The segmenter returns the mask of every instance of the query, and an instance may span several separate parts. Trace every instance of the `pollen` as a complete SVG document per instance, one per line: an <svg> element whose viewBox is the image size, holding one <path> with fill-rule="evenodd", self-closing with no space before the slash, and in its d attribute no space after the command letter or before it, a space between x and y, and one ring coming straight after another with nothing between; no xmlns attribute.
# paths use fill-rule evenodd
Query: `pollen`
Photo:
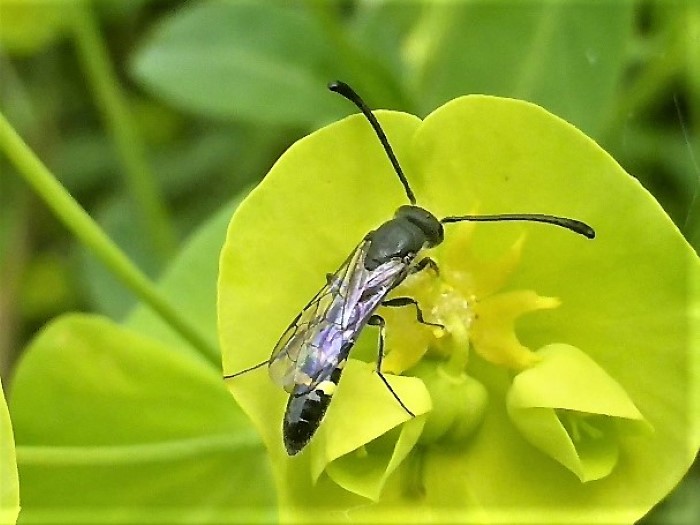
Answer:
<svg viewBox="0 0 700 525"><path fill-rule="evenodd" d="M423 271L409 277L394 293L398 296L410 296L416 299L424 314L425 321L442 325L443 328L417 323L414 315L409 312L386 312L388 328L386 370L399 373L409 369L427 355L452 361L451 369L458 374L456 366L467 368L469 352L473 352L491 364L513 370L523 370L538 362L538 356L517 337L515 323L524 314L538 310L556 308L561 304L557 298L541 296L532 290L507 290L508 281L519 265L525 240L524 235L518 238L499 255L491 258L480 257L473 247L474 227L446 239L445 243L429 255L437 262L439 273Z"/></svg>

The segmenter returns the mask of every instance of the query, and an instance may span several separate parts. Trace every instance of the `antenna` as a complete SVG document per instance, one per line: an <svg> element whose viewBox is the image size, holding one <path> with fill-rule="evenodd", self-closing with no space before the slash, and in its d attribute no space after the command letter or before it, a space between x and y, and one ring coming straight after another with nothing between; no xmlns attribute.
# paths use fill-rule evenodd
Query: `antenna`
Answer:
<svg viewBox="0 0 700 525"><path fill-rule="evenodd" d="M232 374L226 375L223 376L223 379L230 379L244 374L259 368L265 365L269 365L270 364L270 360L269 359L262 362Z"/></svg>
<svg viewBox="0 0 700 525"><path fill-rule="evenodd" d="M357 93L347 84L341 81L335 81L328 84L328 89L339 94L354 103L366 117L377 135L393 166L403 186L409 201L412 205L416 205L416 199L393 151L385 134L376 118L368 107Z"/></svg>
<svg viewBox="0 0 700 525"><path fill-rule="evenodd" d="M499 215L473 215L453 216L445 217L439 221L444 224L466 221L481 222L512 221L524 221L545 223L562 227L591 239L595 238L595 232L592 227L581 221L568 218L542 214L501 214ZM338 80L328 84L328 89L339 94L353 103L365 115L380 141L403 186L408 199L412 205L416 205L416 198L404 174L385 134L376 118L360 96L347 84Z"/></svg>
<svg viewBox="0 0 700 525"><path fill-rule="evenodd" d="M573 219L563 217L541 214L501 214L499 215L478 215L448 216L439 221L444 224L464 221L483 222L510 221L524 221L546 223L562 227L591 239L595 238L595 232L593 228L584 222Z"/></svg>

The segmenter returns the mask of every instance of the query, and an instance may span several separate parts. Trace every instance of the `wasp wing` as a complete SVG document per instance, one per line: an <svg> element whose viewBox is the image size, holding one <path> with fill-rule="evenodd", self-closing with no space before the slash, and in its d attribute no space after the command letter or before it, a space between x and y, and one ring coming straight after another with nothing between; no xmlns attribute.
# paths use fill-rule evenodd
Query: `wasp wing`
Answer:
<svg viewBox="0 0 700 525"><path fill-rule="evenodd" d="M406 277L408 262L401 259L390 260L373 270L366 270L365 262L369 241L363 240L340 267L336 273L329 277L326 284L303 309L286 330L276 345L269 361L269 372L273 381L281 386L288 392L293 392L296 386L304 385L309 389L302 391L299 395L311 390L321 382L329 377L335 368L342 365L354 343L358 334L392 288Z"/></svg>

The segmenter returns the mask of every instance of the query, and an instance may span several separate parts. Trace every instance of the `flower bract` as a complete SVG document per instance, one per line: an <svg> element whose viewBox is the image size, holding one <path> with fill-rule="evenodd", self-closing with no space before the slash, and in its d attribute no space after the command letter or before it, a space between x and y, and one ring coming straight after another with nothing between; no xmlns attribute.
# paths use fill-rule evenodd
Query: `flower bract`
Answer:
<svg viewBox="0 0 700 525"><path fill-rule="evenodd" d="M376 112L421 205L439 217L472 213L541 213L577 218L595 227L597 238L590 241L558 227L530 223L445 224L445 244L428 252L445 274L418 276L411 286L427 317L439 317L444 330L415 325L415 311L387 313L386 375L407 406L415 406L418 418L410 418L373 376L378 336L372 327L364 329L350 357L361 362L349 365L318 434L301 454L289 459L282 445L281 425L287 394L272 384L263 369L229 380L228 388L263 436L275 474L282 520L431 521L570 522L635 522L668 493L691 465L699 443L691 402L694 398L692 356L699 342L687 336L697 324L698 257L654 199L595 143L566 122L527 102L473 95L451 101L422 120L408 114L386 111ZM218 313L224 369L229 374L267 359L283 331L366 234L390 218L406 198L381 145L362 116L352 116L313 133L292 146L234 214L221 256ZM577 367L582 376L597 378L588 394L578 382L569 393L560 380ZM462 381L458 395L445 394L439 369ZM542 441L542 430L554 423L561 441L552 447ZM636 421L654 431L628 432L618 429L620 422ZM448 398L473 400L478 412L462 410ZM570 350L564 363L551 357L552 348ZM616 393L607 405L598 394ZM540 407L531 403L535 393L542 396Z"/></svg>

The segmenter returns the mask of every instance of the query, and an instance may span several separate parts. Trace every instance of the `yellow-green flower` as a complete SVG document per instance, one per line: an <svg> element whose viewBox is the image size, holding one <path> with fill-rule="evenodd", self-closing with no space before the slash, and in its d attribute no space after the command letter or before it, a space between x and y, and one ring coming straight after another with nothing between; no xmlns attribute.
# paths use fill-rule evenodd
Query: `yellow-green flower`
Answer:
<svg viewBox="0 0 700 525"><path fill-rule="evenodd" d="M545 213L583 219L597 230L594 242L555 227L529 224L446 225L446 242L430 254L440 266L440 275L417 275L395 293L417 297L428 320L444 324L445 330L416 325L413 311L387 312L387 376L401 398L418 416L411 419L373 373L377 339L372 327L363 331L321 429L306 450L289 459L282 445L281 424L287 394L273 385L262 369L228 381L230 391L261 433L273 464L282 520L342 520L553 522L633 522L666 495L692 463L700 442L691 407L693 372L691 352L699 342L688 337L697 322L697 302L689 286L699 275L698 258L652 197L588 137L538 107L519 101L472 95L449 102L423 120L399 112L377 112L421 205L439 217L470 213ZM382 148L365 120L356 115L320 130L293 145L233 216L221 258L218 311L225 372L232 373L266 359L285 328L366 233L388 219L405 198Z"/></svg>

